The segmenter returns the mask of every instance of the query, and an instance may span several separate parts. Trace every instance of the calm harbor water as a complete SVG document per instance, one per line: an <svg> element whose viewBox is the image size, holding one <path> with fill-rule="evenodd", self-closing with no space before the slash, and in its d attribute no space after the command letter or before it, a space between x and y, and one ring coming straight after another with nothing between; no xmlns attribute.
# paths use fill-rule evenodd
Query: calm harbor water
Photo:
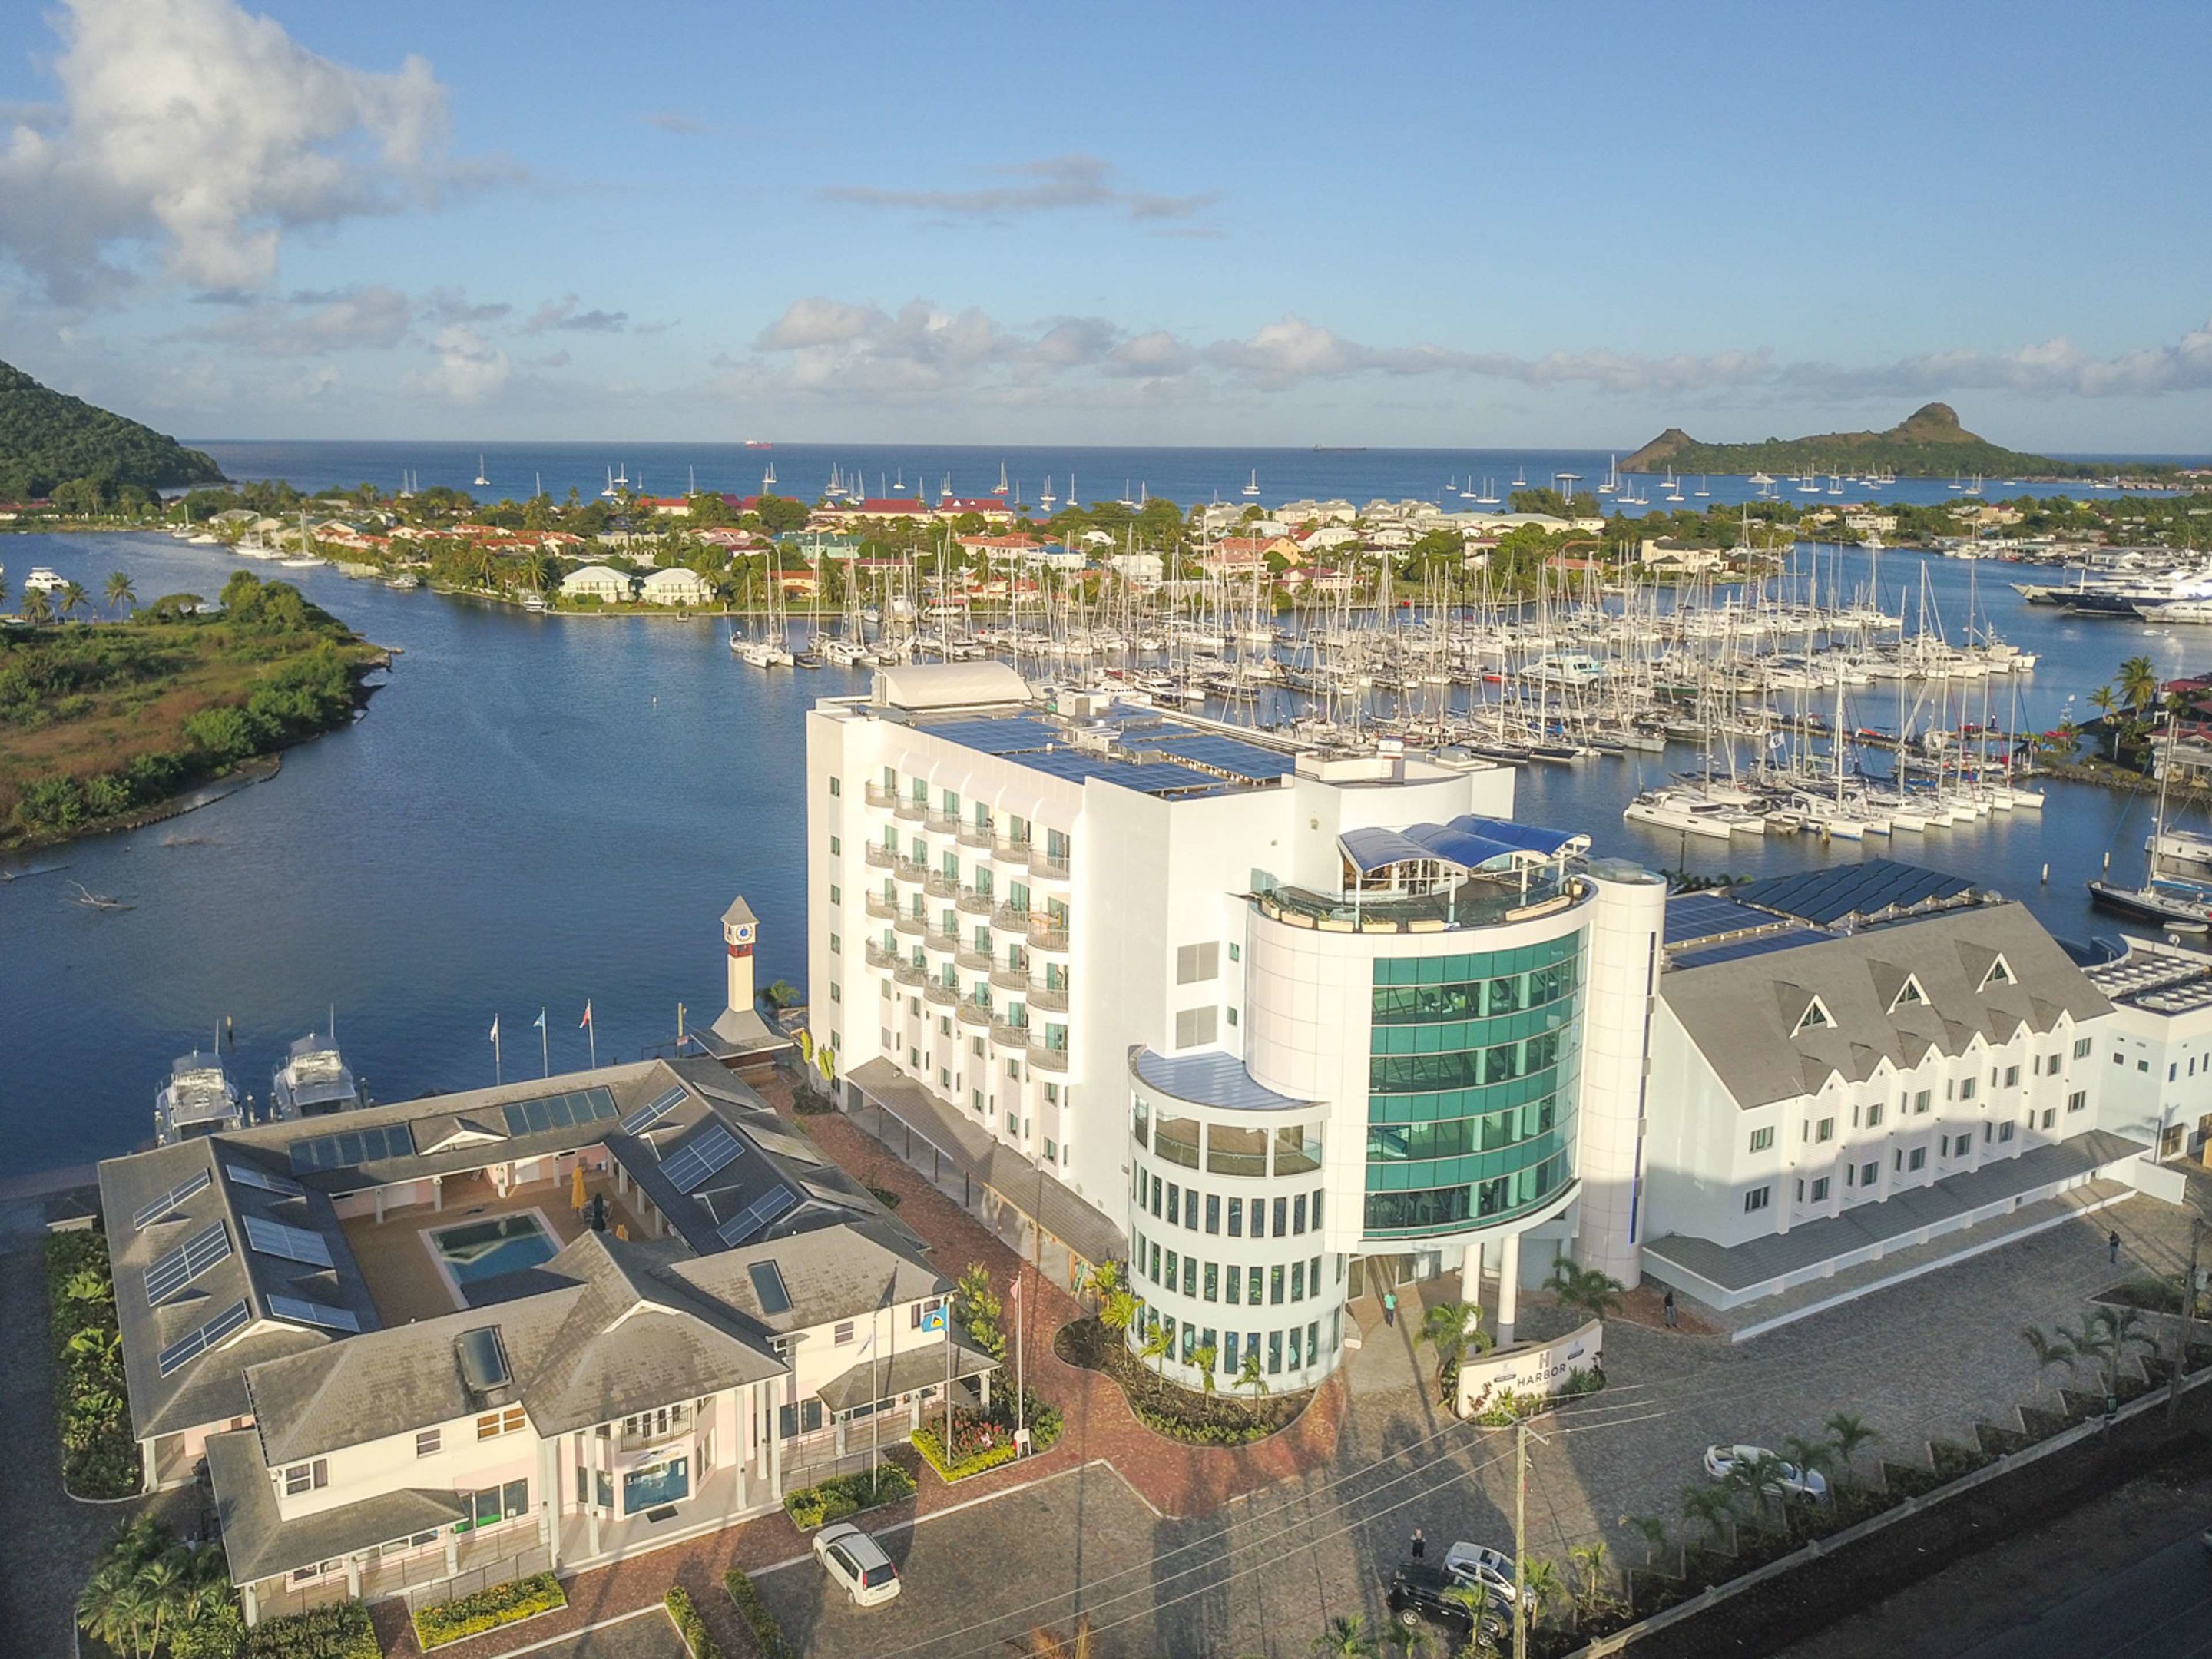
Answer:
<svg viewBox="0 0 2212 1659"><path fill-rule="evenodd" d="M541 1006L555 1070L586 1063L581 1012L591 1000L602 1061L674 1035L677 1003L710 1020L722 1002L719 914L742 890L763 917L762 977L800 979L803 962L803 712L814 698L864 688L856 672L762 673L732 659L723 625L710 620L532 617L307 569L283 574L368 636L404 653L363 720L288 755L280 776L185 817L33 856L67 870L0 884L0 1168L13 1174L81 1163L143 1141L167 1061L234 1019L240 1085L260 1097L287 1042L336 1012L342 1043L380 1099L483 1085L493 1078L492 1018L500 1018L508 1077L538 1073ZM2087 908L2081 886L2111 847L2117 870L2138 870L2148 806L2099 790L2052 784L2049 807L1950 830L1826 846L1805 837L1690 846L1692 870L1767 872L1887 854L1968 875L2028 902L2063 938L2118 932ZM2002 583L2009 567L1983 563L1977 598L2005 636L2044 655L2021 690L2023 722L2047 726L2134 652L2148 651L2165 675L2212 665L2212 637L2079 620L2019 604ZM1674 838L1622 823L1627 796L1692 757L1682 750L1522 771L1520 815L1592 833L1598 851L1672 866L1684 855ZM236 564L227 554L155 536L0 537L11 580L40 562L98 591L108 571L131 572L140 595L216 591ZM1966 612L1969 565L1930 559L1929 583L1955 637ZM1880 564L1885 599L1918 589L1920 557L1892 552ZM1855 723L1888 723L1895 692L1884 686L1855 695ZM76 903L72 880L134 907L105 913ZM1838 561L1846 587L1866 580L1863 555ZM2008 689L1997 682L1991 712L2002 717Z"/></svg>

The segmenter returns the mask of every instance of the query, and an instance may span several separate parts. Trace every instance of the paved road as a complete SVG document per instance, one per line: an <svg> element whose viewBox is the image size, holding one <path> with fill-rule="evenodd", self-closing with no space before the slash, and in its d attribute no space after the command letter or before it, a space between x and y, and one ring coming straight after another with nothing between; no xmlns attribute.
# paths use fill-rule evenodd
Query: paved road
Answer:
<svg viewBox="0 0 2212 1659"><path fill-rule="evenodd" d="M1793 1645L1775 1659L1861 1659L1871 1653L1901 1659L2177 1659L2212 1654L2212 1565L2197 1537L2212 1519L2212 1480L2179 1484L2148 1479L2132 1483L2024 1537L1965 1559L1826 1632Z"/></svg>

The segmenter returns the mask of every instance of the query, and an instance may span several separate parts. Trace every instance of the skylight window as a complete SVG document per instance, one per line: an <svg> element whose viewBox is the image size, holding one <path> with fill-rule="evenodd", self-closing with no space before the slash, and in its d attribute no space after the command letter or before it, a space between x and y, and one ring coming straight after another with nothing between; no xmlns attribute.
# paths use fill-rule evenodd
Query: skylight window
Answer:
<svg viewBox="0 0 2212 1659"><path fill-rule="evenodd" d="M1812 1030L1832 1027L1835 1023L1822 1002L1816 997L1809 1002L1793 1029L1793 1036Z"/></svg>

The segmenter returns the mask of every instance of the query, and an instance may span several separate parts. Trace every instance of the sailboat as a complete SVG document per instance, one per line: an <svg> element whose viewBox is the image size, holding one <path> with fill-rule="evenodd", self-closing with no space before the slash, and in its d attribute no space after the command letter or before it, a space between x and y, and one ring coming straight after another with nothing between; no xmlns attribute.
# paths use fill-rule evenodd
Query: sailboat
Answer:
<svg viewBox="0 0 2212 1659"><path fill-rule="evenodd" d="M1710 496L1710 493L1705 475L1701 475L1698 488L1694 493L1696 496L1702 498Z"/></svg>
<svg viewBox="0 0 2212 1659"><path fill-rule="evenodd" d="M1489 477L1486 476L1483 483L1482 492L1473 498L1478 505L1494 506L1500 504L1500 500Z"/></svg>
<svg viewBox="0 0 2212 1659"><path fill-rule="evenodd" d="M1050 478L1048 475L1045 477L1038 499L1039 505L1048 512L1056 505L1058 498L1053 492Z"/></svg>
<svg viewBox="0 0 2212 1659"><path fill-rule="evenodd" d="M1260 493L1256 477L1256 469L1254 469L1247 485L1243 487L1241 493L1248 498L1259 496Z"/></svg>
<svg viewBox="0 0 2212 1659"><path fill-rule="evenodd" d="M603 499L613 499L617 494L612 469L608 469L606 485L600 493Z"/></svg>
<svg viewBox="0 0 2212 1659"><path fill-rule="evenodd" d="M768 494L777 482L772 459L764 471L762 485L762 494Z"/></svg>
<svg viewBox="0 0 2212 1659"><path fill-rule="evenodd" d="M2203 933L2212 929L2212 890L2192 884L2160 880L2158 872L2158 848L2166 842L2166 818L2173 731L2172 715L2169 710L2165 739L2170 761L2162 769L2145 881L2139 886L2127 887L2101 877L2086 884L2094 903L2136 921L2157 926L2170 933Z"/></svg>
<svg viewBox="0 0 2212 1659"><path fill-rule="evenodd" d="M1615 493L1619 481L1618 459L1616 454L1609 458L1608 475L1606 480L1596 486L1596 493L1600 495L1610 495Z"/></svg>
<svg viewBox="0 0 2212 1659"><path fill-rule="evenodd" d="M489 486L490 483L486 471L483 454L480 452L478 471L473 481L473 485L480 487Z"/></svg>
<svg viewBox="0 0 2212 1659"><path fill-rule="evenodd" d="M1525 465L1516 466L1516 473L1511 486L1516 489L1525 488L1527 483L1525 474Z"/></svg>
<svg viewBox="0 0 2212 1659"><path fill-rule="evenodd" d="M1010 489L1006 464L1002 461L999 483L994 487L992 493L1004 498L1009 494Z"/></svg>

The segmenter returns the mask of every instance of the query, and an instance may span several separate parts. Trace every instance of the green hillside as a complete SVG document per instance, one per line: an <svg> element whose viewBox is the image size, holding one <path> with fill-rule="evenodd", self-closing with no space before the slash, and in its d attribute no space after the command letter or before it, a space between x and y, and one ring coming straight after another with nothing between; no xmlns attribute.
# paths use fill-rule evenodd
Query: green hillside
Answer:
<svg viewBox="0 0 2212 1659"><path fill-rule="evenodd" d="M1771 438L1756 443L1717 444L1698 441L1678 428L1672 428L1621 462L1622 471L1649 473L1671 468L1677 472L1738 475L1762 471L1781 477L1809 471L1860 472L1884 468L1900 477L1953 477L1962 473L1996 478L2057 478L2111 475L2110 464L2094 466L2004 449L1965 429L1950 405L1931 402L1889 430L1832 433L1788 440ZM2167 465L2130 465L2122 469L2133 477L2147 477L2172 471Z"/></svg>
<svg viewBox="0 0 2212 1659"><path fill-rule="evenodd" d="M221 470L210 457L136 422L46 387L11 366L0 362L0 499L22 499L46 495L58 485L77 479L93 480L111 491L117 486L135 485L151 489L222 482Z"/></svg>

